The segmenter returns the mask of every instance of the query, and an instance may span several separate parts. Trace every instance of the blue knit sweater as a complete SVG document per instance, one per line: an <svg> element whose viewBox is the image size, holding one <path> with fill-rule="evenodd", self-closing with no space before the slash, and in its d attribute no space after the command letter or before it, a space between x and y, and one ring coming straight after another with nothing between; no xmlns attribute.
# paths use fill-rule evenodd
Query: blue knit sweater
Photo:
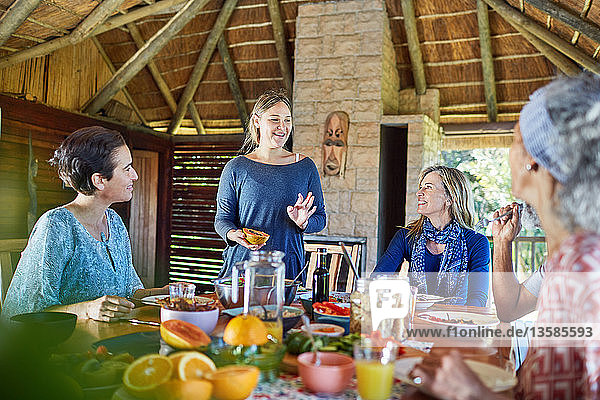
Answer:
<svg viewBox="0 0 600 400"><path fill-rule="evenodd" d="M234 263L248 259L249 250L242 246L227 240L226 235L231 229L250 228L259 230L269 234L270 238L261 250L279 250L285 253L284 261L286 265L286 278L293 278L304 265L303 232L313 233L321 231L326 225L325 206L318 171L313 161L307 157L295 163L284 165L275 165L260 163L240 155L226 164L221 176L217 197L217 211L214 224L216 232L228 243L223 253L224 265L218 276L230 276ZM310 217L306 229L302 231L289 217L286 210L287 206L294 205L300 192L304 198L310 190L314 196L314 203L317 207L316 212Z"/></svg>

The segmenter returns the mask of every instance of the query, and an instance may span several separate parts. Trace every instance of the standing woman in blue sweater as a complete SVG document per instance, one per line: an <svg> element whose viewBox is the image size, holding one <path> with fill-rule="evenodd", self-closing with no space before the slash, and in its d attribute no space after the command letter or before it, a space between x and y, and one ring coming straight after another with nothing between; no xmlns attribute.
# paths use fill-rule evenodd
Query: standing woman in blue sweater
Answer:
<svg viewBox="0 0 600 400"><path fill-rule="evenodd" d="M259 249L284 251L286 268L286 278L294 278L304 265L303 233L314 233L322 230L326 223L325 206L318 171L313 161L306 156L288 151L285 147L293 132L291 108L290 101L283 92L269 90L259 97L249 118L245 140L239 156L228 162L222 172L217 197L217 211L214 224L216 232L226 241L227 246L223 253L224 265L218 277L230 277L234 263L248 259L250 251ZM270 235L269 240L262 246L249 244L244 237L242 228L257 229Z"/></svg>
<svg viewBox="0 0 600 400"><path fill-rule="evenodd" d="M490 252L489 243L486 237L472 230L474 210L471 190L467 180L462 172L454 168L437 165L426 168L421 172L417 194L418 204L417 211L422 217L409 223L406 228L402 227L395 235L385 253L376 266L375 272L392 272L399 271L404 260L410 262L409 275L411 286L417 286L419 292L446 297L456 297L447 301L448 304L455 304L485 307L488 297Z"/></svg>

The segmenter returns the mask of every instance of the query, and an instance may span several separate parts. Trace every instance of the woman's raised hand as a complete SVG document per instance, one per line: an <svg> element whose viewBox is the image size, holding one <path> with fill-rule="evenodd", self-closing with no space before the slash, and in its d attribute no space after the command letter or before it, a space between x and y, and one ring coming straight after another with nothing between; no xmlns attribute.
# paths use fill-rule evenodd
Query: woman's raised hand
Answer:
<svg viewBox="0 0 600 400"><path fill-rule="evenodd" d="M264 243L259 245L252 244L247 241L243 232L241 229L233 230L233 229L227 232L227 239L249 249L250 250L254 251L258 250L264 246Z"/></svg>
<svg viewBox="0 0 600 400"><path fill-rule="evenodd" d="M296 203L292 206L287 206L287 213L290 218L300 229L304 230L306 228L309 219L316 210L316 206L313 206L314 198L312 192L308 192L306 198L303 198L302 194L298 192L298 197Z"/></svg>
<svg viewBox="0 0 600 400"><path fill-rule="evenodd" d="M133 303L122 297L106 295L95 300L87 302L86 314L89 318L100 321L111 322L117 321L130 314L131 310L136 306Z"/></svg>
<svg viewBox="0 0 600 400"><path fill-rule="evenodd" d="M512 214L511 214L492 222L492 235L494 240L512 242L520 232L521 228L519 208L519 204L515 202L500 209L493 214L493 218L496 218L512 209Z"/></svg>

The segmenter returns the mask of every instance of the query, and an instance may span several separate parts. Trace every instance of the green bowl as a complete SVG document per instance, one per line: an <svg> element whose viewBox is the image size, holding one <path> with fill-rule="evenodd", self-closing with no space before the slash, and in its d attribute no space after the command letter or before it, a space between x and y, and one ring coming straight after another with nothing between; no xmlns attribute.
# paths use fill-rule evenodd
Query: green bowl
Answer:
<svg viewBox="0 0 600 400"><path fill-rule="evenodd" d="M232 346L225 343L221 337L213 337L212 343L208 345L204 351L215 363L216 367L221 367L229 365L252 365L260 368L260 382L270 382L276 379L279 375L279 367L285 354L285 345L279 343L269 342L267 344L259 346L255 345L249 346Z"/></svg>

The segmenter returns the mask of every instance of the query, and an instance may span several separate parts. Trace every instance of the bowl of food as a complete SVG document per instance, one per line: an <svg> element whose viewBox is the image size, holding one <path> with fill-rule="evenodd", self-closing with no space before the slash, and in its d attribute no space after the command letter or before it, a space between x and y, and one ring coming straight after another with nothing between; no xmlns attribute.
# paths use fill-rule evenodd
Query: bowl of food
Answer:
<svg viewBox="0 0 600 400"><path fill-rule="evenodd" d="M298 363L298 372L305 386L313 392L322 393L339 393L346 389L350 383L355 371L354 360L350 356L338 353L319 352L320 366L314 363L314 352L307 352L299 355L297 359Z"/></svg>
<svg viewBox="0 0 600 400"><path fill-rule="evenodd" d="M215 287L215 291L219 300L225 309L230 309L244 306L243 305L244 293L244 284L241 279L238 285L238 298L236 302L233 302L232 297L232 285L231 278L221 278L213 281ZM285 305L288 306L292 303L296 295L300 282L294 282L290 279L286 279L284 285L284 297ZM274 291L273 286L266 286L254 289L260 298L256 300L262 303L268 303L267 299L271 296Z"/></svg>
<svg viewBox="0 0 600 400"><path fill-rule="evenodd" d="M172 301L168 298L161 301L161 309L160 313L161 321L176 320L188 322L202 329L206 334L210 335L217 325L219 314L219 310L215 301L205 298L201 298L199 302L197 297L193 299L179 299L176 301Z"/></svg>
<svg viewBox="0 0 600 400"><path fill-rule="evenodd" d="M344 334L349 334L350 316L350 308L348 303L338 303L322 302L313 304L313 313L315 322L333 324L344 328Z"/></svg>
<svg viewBox="0 0 600 400"><path fill-rule="evenodd" d="M253 229L247 228L242 228L243 233L245 238L250 244L257 245L261 245L265 243L269 239L270 235L261 231Z"/></svg>
<svg viewBox="0 0 600 400"><path fill-rule="evenodd" d="M15 315L10 319L18 330L25 336L33 339L41 345L48 346L54 346L67 340L71 335L74 330L77 319L77 315L71 313L59 312L35 312Z"/></svg>
<svg viewBox="0 0 600 400"><path fill-rule="evenodd" d="M350 293L333 291L334 292L330 292L329 299L330 302L341 303L348 303L349 305L350 299ZM299 295L300 300L303 307L308 315L312 317L312 292L309 292Z"/></svg>
<svg viewBox="0 0 600 400"><path fill-rule="evenodd" d="M341 337L344 333L345 329L340 326L332 324L320 323L311 323L310 326L313 335L320 336L337 337ZM307 334L306 326L302 325L301 330Z"/></svg>
<svg viewBox="0 0 600 400"><path fill-rule="evenodd" d="M295 326L296 326L304 312L302 309L296 307L290 306L283 306L283 334L284 334ZM233 316L237 316L243 312L243 307L239 307L232 309L228 309L223 313ZM256 312L251 312L251 314L256 314ZM269 305L265 307L270 307Z"/></svg>

